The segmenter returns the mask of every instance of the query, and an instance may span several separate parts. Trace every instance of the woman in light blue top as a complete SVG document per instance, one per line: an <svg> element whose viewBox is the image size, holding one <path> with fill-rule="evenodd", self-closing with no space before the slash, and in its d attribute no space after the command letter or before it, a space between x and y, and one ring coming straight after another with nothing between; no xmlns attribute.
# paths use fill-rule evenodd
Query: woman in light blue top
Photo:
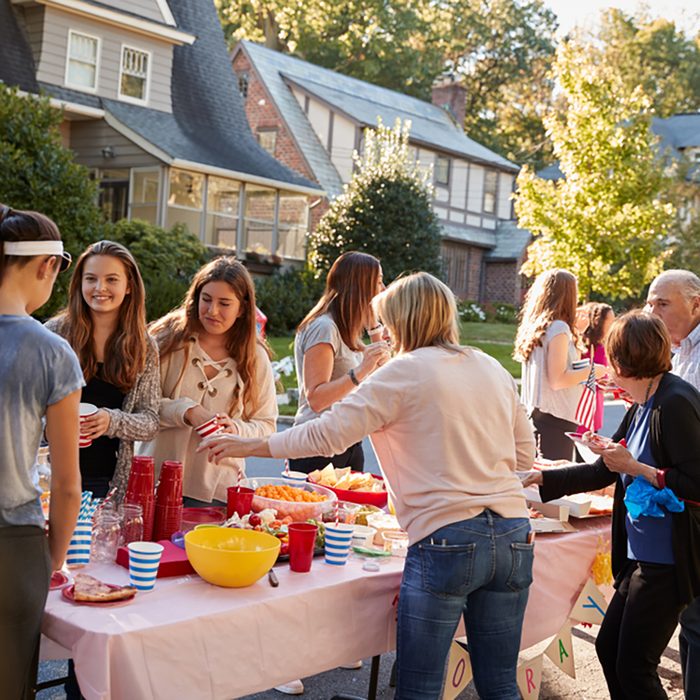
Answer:
<svg viewBox="0 0 700 700"><path fill-rule="evenodd" d="M80 390L84 383L78 360L66 341L47 330L30 316L48 300L58 273L69 265L70 257L63 249L58 228L50 219L36 212L16 211L0 205L0 397L0 441L3 451L0 461L0 684L3 698L10 700L33 696L41 621L51 573L62 566L80 506L80 476L78 466L78 435ZM49 442L52 473L48 538L42 513L34 466L42 432L42 418L46 419L46 434Z"/></svg>

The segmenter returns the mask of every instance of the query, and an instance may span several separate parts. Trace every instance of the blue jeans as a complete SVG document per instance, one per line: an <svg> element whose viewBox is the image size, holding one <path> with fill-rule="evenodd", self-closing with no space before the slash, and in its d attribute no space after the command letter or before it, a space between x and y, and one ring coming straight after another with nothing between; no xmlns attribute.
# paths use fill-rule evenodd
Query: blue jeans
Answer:
<svg viewBox="0 0 700 700"><path fill-rule="evenodd" d="M685 696L687 700L700 700L700 597L694 600L680 615L681 628L679 638L679 649L683 674Z"/></svg>
<svg viewBox="0 0 700 700"><path fill-rule="evenodd" d="M481 700L520 700L516 679L516 670L523 618L532 577L534 545L527 543L530 522L524 518L506 519L487 509L478 516L442 528L409 548L399 597L397 644L397 686L395 700L427 700L440 698L449 650L461 616L464 616L475 686Z"/></svg>

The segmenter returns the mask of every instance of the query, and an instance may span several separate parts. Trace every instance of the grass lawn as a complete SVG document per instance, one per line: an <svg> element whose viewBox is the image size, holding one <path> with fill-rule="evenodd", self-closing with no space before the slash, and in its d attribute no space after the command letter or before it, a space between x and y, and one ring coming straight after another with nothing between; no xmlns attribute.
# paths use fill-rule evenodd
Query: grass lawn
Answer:
<svg viewBox="0 0 700 700"><path fill-rule="evenodd" d="M521 374L520 364L512 360L513 343L516 331L516 326L511 324L496 323L462 322L460 329L460 339L463 344L477 347L496 359L516 378L520 378ZM288 355L293 355L293 337L281 336L271 336L267 339L275 354L275 359L279 360ZM297 387L296 373L281 379L284 389ZM279 406L281 415L295 415L297 406L296 403Z"/></svg>

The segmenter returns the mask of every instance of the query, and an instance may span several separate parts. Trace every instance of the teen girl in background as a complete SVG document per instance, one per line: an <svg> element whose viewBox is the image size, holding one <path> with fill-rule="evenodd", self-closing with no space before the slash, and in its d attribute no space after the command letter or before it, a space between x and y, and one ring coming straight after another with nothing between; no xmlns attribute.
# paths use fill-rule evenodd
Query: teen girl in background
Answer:
<svg viewBox="0 0 700 700"><path fill-rule="evenodd" d="M90 245L78 260L71 281L67 308L46 324L48 328L66 338L78 356L86 382L80 401L95 405L100 409L81 424L82 435L92 440L92 444L80 450L80 466L83 490L93 491L93 497L104 497L113 489L117 501L122 499L126 489L135 441L152 439L157 433L159 424L158 413L160 400L159 361L157 347L146 330L145 289L137 263L129 251L121 244L104 240Z"/></svg>
<svg viewBox="0 0 700 700"><path fill-rule="evenodd" d="M70 256L63 251L59 230L51 220L37 212L17 211L0 205L0 398L0 441L4 452L0 463L0 656L0 685L3 697L12 700L34 697L41 621L52 571L61 568L77 518L80 502L80 480L78 466L78 436L80 389L84 382L77 358L66 342L47 330L30 316L48 300L58 273L70 264ZM35 479L34 464L42 433L42 417L46 420L46 433L49 443L52 474L48 538Z"/></svg>
<svg viewBox="0 0 700 700"><path fill-rule="evenodd" d="M324 292L320 300L299 325L295 339L294 349L296 369L299 380L299 405L294 424L299 425L315 418L353 390L375 370L390 358L389 346L382 340L383 328L372 308L371 301L383 289L382 270L379 261L369 254L358 252L347 252L338 257L329 271ZM331 462L338 468L350 467L356 471L364 471L364 457L362 443L358 442L339 455L310 457L290 460L290 469L308 473ZM366 329L372 343L366 347L361 339Z"/></svg>
<svg viewBox="0 0 700 700"><path fill-rule="evenodd" d="M553 460L564 459L571 460L573 456L573 443L564 433L577 431L578 426L575 420L576 409L582 392L581 384L588 378L590 366L575 370L571 364L580 358L577 347L578 333L575 328L577 300L577 280L573 274L565 270L550 270L539 275L527 295L515 341L514 358L522 363L522 398L534 425L540 456ZM607 371L604 366L595 365L596 378L602 377Z"/></svg>
<svg viewBox="0 0 700 700"><path fill-rule="evenodd" d="M196 274L181 306L153 324L151 329L160 349L162 400L160 407L160 432L154 441L141 447L140 453L154 455L157 466L165 459L176 459L184 463L183 493L186 506L202 506L226 503L226 488L236 484L245 471L244 459L229 459L216 466L205 455L195 453L200 440L195 428L215 417L227 432L247 437L261 437L274 433L278 414L273 374L266 345L257 337L255 317L255 289L249 273L235 258L228 256L212 260Z"/></svg>

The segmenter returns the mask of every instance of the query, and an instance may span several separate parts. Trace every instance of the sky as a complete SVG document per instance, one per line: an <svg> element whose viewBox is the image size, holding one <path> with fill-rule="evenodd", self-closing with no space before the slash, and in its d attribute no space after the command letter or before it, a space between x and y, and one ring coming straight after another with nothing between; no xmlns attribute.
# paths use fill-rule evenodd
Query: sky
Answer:
<svg viewBox="0 0 700 700"><path fill-rule="evenodd" d="M642 4L637 0L545 0L545 5L549 6L558 16L560 25L560 33L564 34L576 25L582 25L588 28L594 28L600 10L612 7L618 8L631 14ZM700 30L700 0L648 0L644 3L648 8L652 17L661 16L676 21L677 26L693 36Z"/></svg>

